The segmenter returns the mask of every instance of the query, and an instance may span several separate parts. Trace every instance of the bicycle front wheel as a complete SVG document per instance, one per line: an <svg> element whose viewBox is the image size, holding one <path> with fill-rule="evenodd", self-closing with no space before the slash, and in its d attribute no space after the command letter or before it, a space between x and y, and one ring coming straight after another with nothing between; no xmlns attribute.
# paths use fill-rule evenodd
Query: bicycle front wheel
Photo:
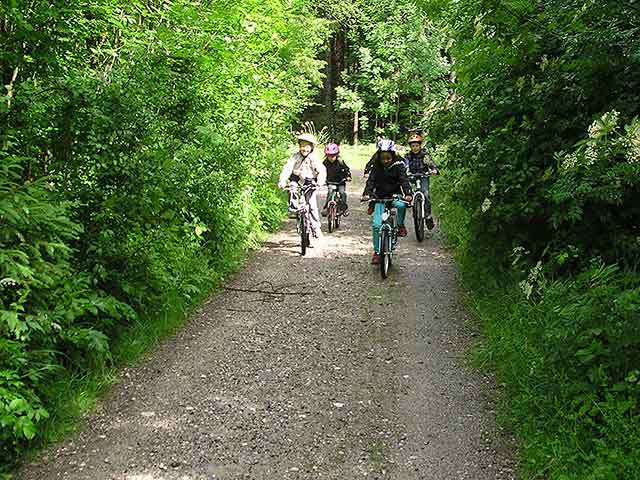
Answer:
<svg viewBox="0 0 640 480"><path fill-rule="evenodd" d="M300 227L301 249L301 255L304 256L306 255L306 251L309 244L309 240L308 227L305 217L301 215L300 222Z"/></svg>
<svg viewBox="0 0 640 480"><path fill-rule="evenodd" d="M424 211L424 199L421 195L417 195L414 200L413 211L414 227L416 238L418 242L422 242L424 239L424 230L425 226Z"/></svg>
<svg viewBox="0 0 640 480"><path fill-rule="evenodd" d="M380 265L380 272L383 279L387 279L391 265L391 239L388 230L383 229L380 233L380 254L381 258Z"/></svg>
<svg viewBox="0 0 640 480"><path fill-rule="evenodd" d="M327 217L328 221L328 228L329 234L333 232L337 226L336 222L337 218L337 213L335 203L333 203L333 202L329 204Z"/></svg>

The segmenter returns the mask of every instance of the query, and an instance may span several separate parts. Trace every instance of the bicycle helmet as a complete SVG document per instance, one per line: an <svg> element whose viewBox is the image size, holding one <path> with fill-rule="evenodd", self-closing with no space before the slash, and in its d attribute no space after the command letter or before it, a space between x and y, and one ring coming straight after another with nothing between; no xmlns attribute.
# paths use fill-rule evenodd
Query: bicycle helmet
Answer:
<svg viewBox="0 0 640 480"><path fill-rule="evenodd" d="M393 140L387 139L381 139L378 143L377 147L379 151L384 152L396 152L395 142Z"/></svg>
<svg viewBox="0 0 640 480"><path fill-rule="evenodd" d="M297 138L298 142L307 142L313 145L314 147L317 143L317 139L313 134L307 133L302 133L297 135Z"/></svg>
<svg viewBox="0 0 640 480"><path fill-rule="evenodd" d="M331 143L326 145L325 150L325 155L338 155L340 152L340 146L334 143Z"/></svg>
<svg viewBox="0 0 640 480"><path fill-rule="evenodd" d="M408 142L409 144L414 143L422 143L424 139L423 139L422 135L417 134L413 134L409 139Z"/></svg>

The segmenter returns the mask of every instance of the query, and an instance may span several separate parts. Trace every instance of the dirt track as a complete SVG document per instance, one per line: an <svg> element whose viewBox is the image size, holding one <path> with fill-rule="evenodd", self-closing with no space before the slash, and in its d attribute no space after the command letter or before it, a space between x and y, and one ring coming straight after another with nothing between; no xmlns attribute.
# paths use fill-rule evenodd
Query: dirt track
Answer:
<svg viewBox="0 0 640 480"><path fill-rule="evenodd" d="M125 479L129 480L262 479L472 479L514 479L509 450L504 448L496 430L489 380L464 366L463 355L474 334L467 324L456 285L456 269L436 230L421 245L416 242L409 224L409 237L401 240L390 279L383 281L370 263L370 219L357 200L360 184L350 191L352 212L338 233L325 236L303 259L300 254L292 220L251 256L245 268L231 279L228 290L212 297L175 338L167 341L140 367L124 371L122 381L90 416L76 438L50 449L39 462L22 470L19 479Z"/></svg>

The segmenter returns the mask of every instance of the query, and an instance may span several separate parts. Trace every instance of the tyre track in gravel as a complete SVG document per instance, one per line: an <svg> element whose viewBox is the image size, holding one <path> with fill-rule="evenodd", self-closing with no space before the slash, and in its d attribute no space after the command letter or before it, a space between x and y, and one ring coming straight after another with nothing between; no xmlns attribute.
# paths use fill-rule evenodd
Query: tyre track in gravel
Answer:
<svg viewBox="0 0 640 480"><path fill-rule="evenodd" d="M214 479L412 479L457 480L514 479L511 452L497 432L491 397L493 388L491 380L465 367L463 357L475 333L468 326L456 282L456 269L436 229L421 245L411 236L401 240L391 275L385 282L370 263L370 219L357 200L362 184L358 181L349 189L352 212L337 233L324 236L304 258L300 257L294 222L290 221L250 256L244 269L229 280L229 289L212 296L175 337L164 342L141 366L123 370L121 381L92 414L87 415L79 432L70 440L47 449L38 460L19 471L19 479L209 480Z"/></svg>

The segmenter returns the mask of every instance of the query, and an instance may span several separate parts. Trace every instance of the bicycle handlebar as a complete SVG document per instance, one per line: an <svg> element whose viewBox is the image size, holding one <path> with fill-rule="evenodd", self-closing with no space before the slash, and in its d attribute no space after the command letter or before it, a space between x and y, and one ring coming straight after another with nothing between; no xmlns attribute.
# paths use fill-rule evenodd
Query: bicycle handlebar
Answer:
<svg viewBox="0 0 640 480"><path fill-rule="evenodd" d="M297 188L292 188L292 186L288 185L286 189L290 191L296 191L298 188L304 191L312 190L313 189L314 190L318 188L318 184L316 183L310 183L308 184L297 184Z"/></svg>
<svg viewBox="0 0 640 480"><path fill-rule="evenodd" d="M371 196L367 199L366 200L361 198L360 201L362 202L366 202L385 203L395 201L399 201L408 205L412 202L405 201L403 196L399 195L394 195L390 198L378 198Z"/></svg>
<svg viewBox="0 0 640 480"><path fill-rule="evenodd" d="M431 176L435 176L438 174L434 171L429 171L428 173L424 173L410 174L408 176L409 179L420 178L426 178Z"/></svg>

